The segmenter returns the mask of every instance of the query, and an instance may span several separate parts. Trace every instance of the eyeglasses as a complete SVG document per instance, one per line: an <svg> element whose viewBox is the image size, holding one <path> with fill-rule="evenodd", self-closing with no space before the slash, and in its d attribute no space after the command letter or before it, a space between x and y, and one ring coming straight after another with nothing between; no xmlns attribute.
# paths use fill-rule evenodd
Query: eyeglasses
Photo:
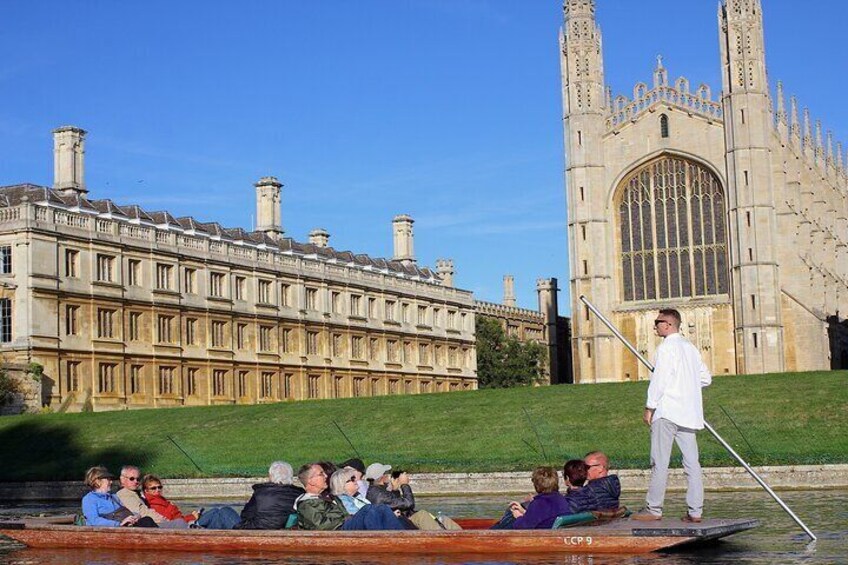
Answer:
<svg viewBox="0 0 848 565"><path fill-rule="evenodd" d="M129 481L133 481L135 482L139 481L139 477L138 476L134 477L122 476L124 478Z"/></svg>
<svg viewBox="0 0 848 565"><path fill-rule="evenodd" d="M146 488L145 490L152 491L161 491L163 488L162 484L157 486L151 486Z"/></svg>

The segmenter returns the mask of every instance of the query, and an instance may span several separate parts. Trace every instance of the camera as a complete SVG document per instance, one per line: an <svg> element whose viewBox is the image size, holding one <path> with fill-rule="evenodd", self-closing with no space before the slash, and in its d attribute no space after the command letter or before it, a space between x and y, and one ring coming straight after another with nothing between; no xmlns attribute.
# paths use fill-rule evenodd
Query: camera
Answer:
<svg viewBox="0 0 848 565"><path fill-rule="evenodd" d="M392 479L396 479L402 474L406 472L407 471L401 470L393 470L391 474Z"/></svg>

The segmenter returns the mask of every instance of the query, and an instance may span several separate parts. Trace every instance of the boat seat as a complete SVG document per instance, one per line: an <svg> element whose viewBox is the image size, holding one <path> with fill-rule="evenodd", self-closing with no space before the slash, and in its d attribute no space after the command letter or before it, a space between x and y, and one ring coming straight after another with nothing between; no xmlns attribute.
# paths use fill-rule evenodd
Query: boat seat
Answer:
<svg viewBox="0 0 848 565"><path fill-rule="evenodd" d="M588 511L575 514L563 515L557 517L552 525L552 529L559 529L581 524L592 522L596 520L596 516L591 512Z"/></svg>
<svg viewBox="0 0 848 565"><path fill-rule="evenodd" d="M604 522L628 516L632 513L624 506L615 509L599 511L588 511L575 514L557 516L551 529L558 529L597 521Z"/></svg>

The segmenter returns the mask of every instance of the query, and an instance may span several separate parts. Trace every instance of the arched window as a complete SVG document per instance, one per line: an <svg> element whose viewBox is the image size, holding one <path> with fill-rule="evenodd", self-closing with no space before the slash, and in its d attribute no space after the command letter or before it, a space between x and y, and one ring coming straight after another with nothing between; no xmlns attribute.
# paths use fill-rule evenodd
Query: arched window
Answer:
<svg viewBox="0 0 848 565"><path fill-rule="evenodd" d="M669 124L667 115L663 114L660 117L660 122L661 138L669 138Z"/></svg>
<svg viewBox="0 0 848 565"><path fill-rule="evenodd" d="M728 273L724 194L718 179L705 167L682 158L663 156L642 166L626 177L619 189L618 202L623 297L625 301L637 301L728 294Z"/></svg>

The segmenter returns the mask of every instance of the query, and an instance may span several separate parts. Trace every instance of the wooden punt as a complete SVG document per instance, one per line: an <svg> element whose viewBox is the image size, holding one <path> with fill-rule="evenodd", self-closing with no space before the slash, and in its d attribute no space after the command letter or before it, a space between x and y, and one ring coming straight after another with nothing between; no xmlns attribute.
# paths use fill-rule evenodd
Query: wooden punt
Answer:
<svg viewBox="0 0 848 565"><path fill-rule="evenodd" d="M647 553L720 538L756 527L759 521L751 519L723 520L713 518L694 525L669 519L648 523L622 519L594 526L582 526L556 530L503 530L465 529L457 531L386 531L364 532L333 531L329 532L288 530L278 531L222 531L197 529L185 530L86 527L28 522L0 523L0 534L32 548L134 550L150 549L195 552L277 552L295 554L534 554L606 553L633 554ZM482 521L456 520L464 527L482 525Z"/></svg>

